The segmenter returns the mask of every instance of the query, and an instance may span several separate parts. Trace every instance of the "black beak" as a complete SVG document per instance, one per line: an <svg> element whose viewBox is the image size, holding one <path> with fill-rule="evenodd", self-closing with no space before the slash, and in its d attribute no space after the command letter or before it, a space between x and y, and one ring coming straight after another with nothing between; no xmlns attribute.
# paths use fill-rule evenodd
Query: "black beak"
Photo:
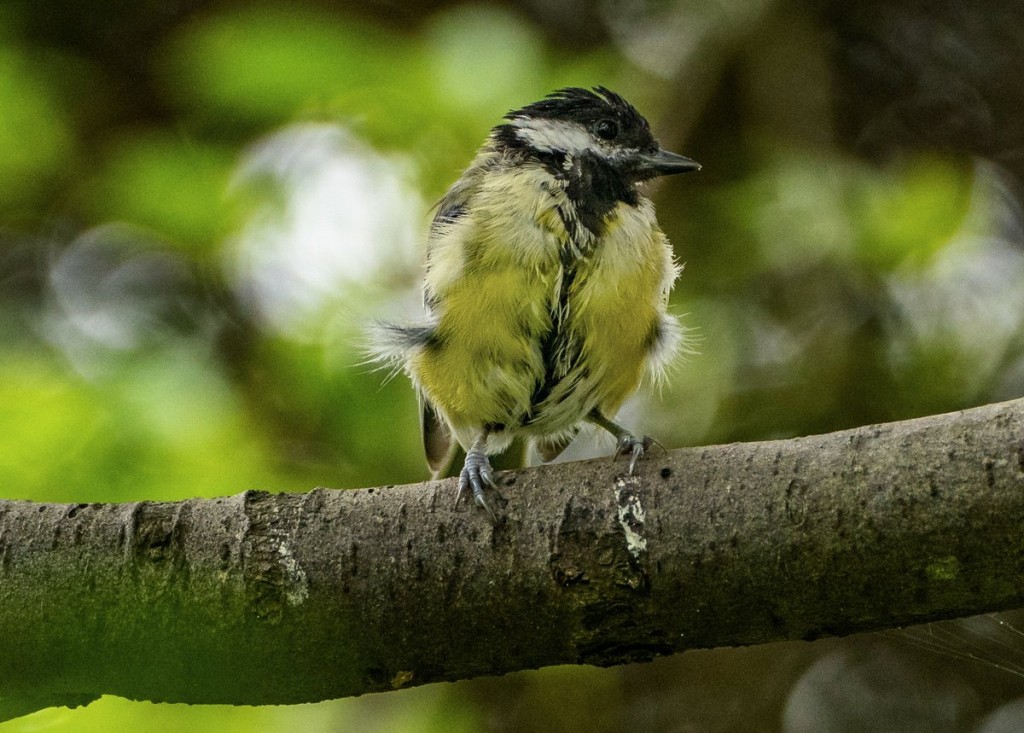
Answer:
<svg viewBox="0 0 1024 733"><path fill-rule="evenodd" d="M702 165L689 158L672 152L660 150L652 154L641 154L637 161L637 168L642 178L651 178L659 176L670 175L700 170Z"/></svg>

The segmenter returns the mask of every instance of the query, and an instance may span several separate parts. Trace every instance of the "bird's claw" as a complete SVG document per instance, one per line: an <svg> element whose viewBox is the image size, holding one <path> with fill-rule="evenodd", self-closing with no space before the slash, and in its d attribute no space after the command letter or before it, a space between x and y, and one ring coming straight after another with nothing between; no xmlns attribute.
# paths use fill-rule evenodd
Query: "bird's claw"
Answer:
<svg viewBox="0 0 1024 733"><path fill-rule="evenodd" d="M467 453L459 479L458 490L456 498L456 507L460 504L467 488L471 489L475 502L488 513L492 523L497 524L497 518L493 510L487 501L484 494L484 485L497 488L488 456L484 453L472 450Z"/></svg>
<svg viewBox="0 0 1024 733"><path fill-rule="evenodd" d="M633 475L636 464L645 454L648 449L657 442L650 436L645 436L641 439L629 433L624 433L618 438L617 445L617 449L614 457L623 456L630 456L628 471L628 475Z"/></svg>

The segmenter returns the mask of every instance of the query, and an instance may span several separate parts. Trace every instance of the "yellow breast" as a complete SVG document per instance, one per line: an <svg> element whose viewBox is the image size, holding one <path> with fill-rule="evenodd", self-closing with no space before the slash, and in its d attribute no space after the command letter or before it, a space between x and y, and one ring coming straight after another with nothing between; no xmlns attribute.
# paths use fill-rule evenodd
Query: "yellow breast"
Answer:
<svg viewBox="0 0 1024 733"><path fill-rule="evenodd" d="M611 415L638 385L665 309L668 291L677 272L668 243L656 224L652 205L644 198L636 208L621 203L607 215L601 238L589 240L586 254L573 262L564 257L567 247L581 248L571 239L564 222L569 201L545 171L527 167L484 179L472 194L463 217L436 233L429 250L427 286L438 322L434 340L411 357L409 368L416 383L454 428L496 426L533 435L550 435L574 426L596 407ZM553 371L552 360L557 350L564 361L565 373Z"/></svg>

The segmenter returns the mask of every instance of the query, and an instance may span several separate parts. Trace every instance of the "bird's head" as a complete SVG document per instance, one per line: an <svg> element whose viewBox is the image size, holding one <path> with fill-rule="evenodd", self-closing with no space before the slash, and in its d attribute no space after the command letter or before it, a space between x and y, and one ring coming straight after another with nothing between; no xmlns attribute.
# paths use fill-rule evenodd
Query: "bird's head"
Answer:
<svg viewBox="0 0 1024 733"><path fill-rule="evenodd" d="M586 159L613 169L630 181L638 182L661 176L698 170L701 166L690 158L661 149L651 132L648 122L635 108L619 95L603 87L596 87L593 91L580 88L567 88L556 91L539 101L508 113L504 118L508 121L494 129L493 136L508 149L524 150L541 160L555 160L559 166Z"/></svg>

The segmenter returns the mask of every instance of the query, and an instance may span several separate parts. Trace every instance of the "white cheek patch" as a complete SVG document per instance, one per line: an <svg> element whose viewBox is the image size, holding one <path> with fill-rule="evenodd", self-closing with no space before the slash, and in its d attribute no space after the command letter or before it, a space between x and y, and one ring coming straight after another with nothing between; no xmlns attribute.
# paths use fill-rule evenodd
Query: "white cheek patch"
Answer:
<svg viewBox="0 0 1024 733"><path fill-rule="evenodd" d="M557 151L576 154L596 148L595 142L588 131L578 124L561 120L530 118L518 118L512 121L512 125L517 128L516 133L519 138L536 150L547 152Z"/></svg>

